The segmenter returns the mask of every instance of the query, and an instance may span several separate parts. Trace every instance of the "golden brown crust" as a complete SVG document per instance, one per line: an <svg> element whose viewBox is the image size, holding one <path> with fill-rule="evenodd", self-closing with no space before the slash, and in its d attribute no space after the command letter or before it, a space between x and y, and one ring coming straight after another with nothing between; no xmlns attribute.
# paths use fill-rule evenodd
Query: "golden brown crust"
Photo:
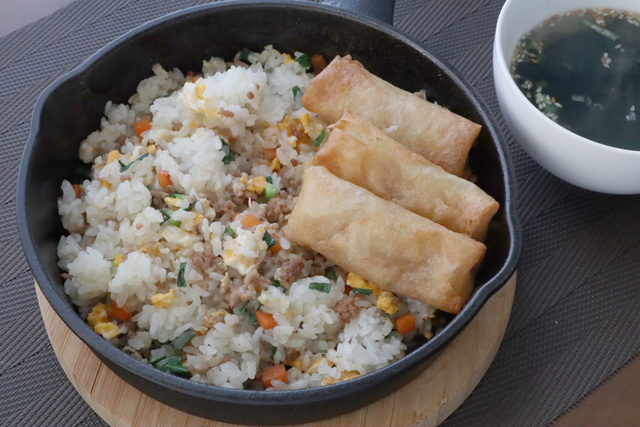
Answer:
<svg viewBox="0 0 640 427"><path fill-rule="evenodd" d="M312 248L344 268L373 282L383 289L419 300L450 313L458 313L471 294L475 270L483 258L486 248L483 244L461 234L455 233L427 219L413 213L362 188L336 177L323 167L310 166L305 171L302 191L289 220L284 235L294 243Z"/></svg>
<svg viewBox="0 0 640 427"><path fill-rule="evenodd" d="M314 158L314 164L324 166L332 173L339 177L364 188L381 197L448 228L453 231L465 234L482 241L485 237L489 221L498 210L499 204L473 183L448 173L438 166L406 148L390 138L382 131L366 120L345 111L341 119L334 125L329 138Z"/></svg>
<svg viewBox="0 0 640 427"><path fill-rule="evenodd" d="M467 157L472 144L481 130L481 126L432 103L425 101L410 93L398 88L370 73L358 62L352 60L349 55L342 58L338 56L330 63L328 67L313 79L301 100L303 106L308 110L316 113L333 123L339 120L345 109L368 120L381 129L389 129L389 136L406 147L442 167L448 172L458 176L462 175Z"/></svg>

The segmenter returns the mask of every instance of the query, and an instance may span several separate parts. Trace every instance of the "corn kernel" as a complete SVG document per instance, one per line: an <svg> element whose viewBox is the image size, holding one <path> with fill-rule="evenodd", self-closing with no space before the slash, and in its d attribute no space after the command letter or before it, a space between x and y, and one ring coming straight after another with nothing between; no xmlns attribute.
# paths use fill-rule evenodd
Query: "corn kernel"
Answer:
<svg viewBox="0 0 640 427"><path fill-rule="evenodd" d="M157 147L156 146L152 144L147 146L147 152L151 154L152 154L156 153L157 149Z"/></svg>

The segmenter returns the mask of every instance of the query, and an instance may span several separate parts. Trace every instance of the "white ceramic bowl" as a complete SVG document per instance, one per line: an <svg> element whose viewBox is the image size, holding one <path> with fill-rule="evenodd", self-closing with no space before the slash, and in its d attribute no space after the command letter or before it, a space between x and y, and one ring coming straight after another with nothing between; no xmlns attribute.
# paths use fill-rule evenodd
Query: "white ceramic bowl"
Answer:
<svg viewBox="0 0 640 427"><path fill-rule="evenodd" d="M493 58L494 78L498 100L507 124L524 150L543 167L558 177L576 186L595 191L614 194L640 194L640 151L626 150L603 145L575 134L557 124L548 118L525 97L512 79L508 68L516 45L521 36L546 19L563 12L586 8L610 8L626 10L640 13L640 0L506 0L498 20L495 36Z"/></svg>

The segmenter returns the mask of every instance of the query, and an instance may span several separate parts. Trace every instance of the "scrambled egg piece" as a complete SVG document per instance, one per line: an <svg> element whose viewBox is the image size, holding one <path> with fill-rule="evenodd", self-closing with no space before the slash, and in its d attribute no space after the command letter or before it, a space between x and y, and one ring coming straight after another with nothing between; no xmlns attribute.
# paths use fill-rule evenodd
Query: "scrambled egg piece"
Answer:
<svg viewBox="0 0 640 427"><path fill-rule="evenodd" d="M204 218L203 214L195 213L195 216L193 220L194 222L194 226L198 225Z"/></svg>
<svg viewBox="0 0 640 427"><path fill-rule="evenodd" d="M107 161L107 163L110 163L114 161L119 160L121 156L119 152L120 151L114 150L108 154Z"/></svg>
<svg viewBox="0 0 640 427"><path fill-rule="evenodd" d="M360 372L354 371L343 371L339 380L337 380L331 377L325 377L322 382L322 385L329 385L338 382L346 381L361 376Z"/></svg>
<svg viewBox="0 0 640 427"><path fill-rule="evenodd" d="M302 370L303 364L302 360L298 359L297 359L290 364L292 365L290 366L295 367L299 369Z"/></svg>
<svg viewBox="0 0 640 427"><path fill-rule="evenodd" d="M164 294L160 293L157 294L152 297L152 302L155 308L166 308L171 306L174 302L174 289L171 289L169 292Z"/></svg>
<svg viewBox="0 0 640 427"><path fill-rule="evenodd" d="M291 56L292 55L286 54L284 54L284 58L283 63L286 64L293 62L295 62L294 61Z"/></svg>
<svg viewBox="0 0 640 427"><path fill-rule="evenodd" d="M113 338L119 335L120 331L118 326L114 323L110 322L103 322L97 324L93 327L94 331L99 334L108 339Z"/></svg>
<svg viewBox="0 0 640 427"><path fill-rule="evenodd" d="M112 187L111 183L104 179L99 179L99 183L100 182L102 186L106 187L107 189L111 189Z"/></svg>
<svg viewBox="0 0 640 427"><path fill-rule="evenodd" d="M326 358L322 357L315 362L310 365L305 371L305 373L310 374L317 373L320 365L323 361L326 361L328 366L333 366L334 364Z"/></svg>
<svg viewBox="0 0 640 427"><path fill-rule="evenodd" d="M172 207L179 208L180 208L182 204L182 200L179 198L165 197L164 200L167 205Z"/></svg>
<svg viewBox="0 0 640 427"><path fill-rule="evenodd" d="M257 176L247 180L244 175L240 178L239 182L245 183L245 186L247 190L254 193L259 194L263 193L267 185L266 176Z"/></svg>
<svg viewBox="0 0 640 427"><path fill-rule="evenodd" d="M108 320L108 314L106 305L103 303L98 303L93 307L92 312L88 315L87 320L90 325L94 326L100 323L107 322Z"/></svg>
<svg viewBox="0 0 640 427"><path fill-rule="evenodd" d="M308 113L303 113L299 118L299 119L303 126L306 134L308 131L310 121L310 117Z"/></svg>
<svg viewBox="0 0 640 427"><path fill-rule="evenodd" d="M377 296L377 308L390 315L396 314L402 304L400 300L392 293L381 289L375 284L351 272L347 275L347 284L353 288L366 289L370 289L373 294Z"/></svg>
<svg viewBox="0 0 640 427"><path fill-rule="evenodd" d="M158 246L157 243L153 242L143 242L140 246L139 252L142 253L146 253L153 256L157 255L158 250Z"/></svg>
<svg viewBox="0 0 640 427"><path fill-rule="evenodd" d="M114 264L114 266L118 267L123 261L123 254L120 254L116 255L113 262Z"/></svg>
<svg viewBox="0 0 640 427"><path fill-rule="evenodd" d="M281 168L281 163L279 159L277 157L273 159L270 166L273 171L279 171Z"/></svg>

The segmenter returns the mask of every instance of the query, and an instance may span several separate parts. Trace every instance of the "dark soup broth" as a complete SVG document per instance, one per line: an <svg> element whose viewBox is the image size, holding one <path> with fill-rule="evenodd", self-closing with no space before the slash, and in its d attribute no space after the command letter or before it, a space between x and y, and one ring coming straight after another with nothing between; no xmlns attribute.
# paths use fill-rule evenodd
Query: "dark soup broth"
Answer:
<svg viewBox="0 0 640 427"><path fill-rule="evenodd" d="M610 9L581 9L557 15L547 20L523 36L519 41L515 50L510 70L516 83L526 97L549 118L572 132L594 141L615 147L640 151L640 121L638 117L640 110L640 14Z"/></svg>

